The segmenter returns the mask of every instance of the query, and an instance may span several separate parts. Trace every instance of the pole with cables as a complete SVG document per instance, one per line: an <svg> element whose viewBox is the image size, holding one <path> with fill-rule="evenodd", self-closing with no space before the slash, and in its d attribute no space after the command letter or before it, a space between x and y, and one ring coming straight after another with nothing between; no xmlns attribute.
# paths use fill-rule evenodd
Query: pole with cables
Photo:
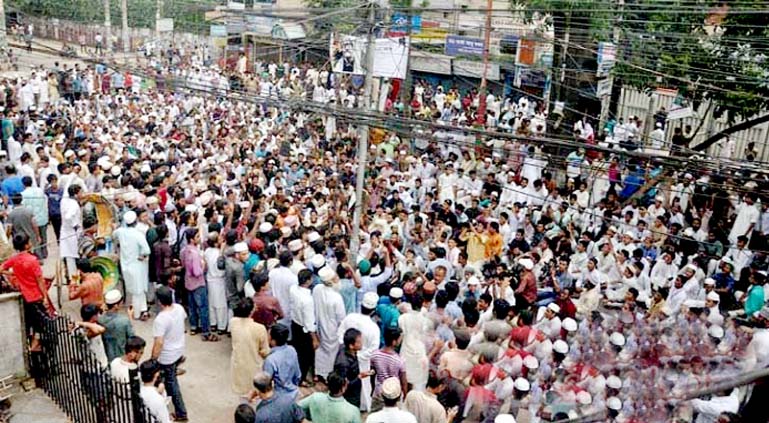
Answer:
<svg viewBox="0 0 769 423"><path fill-rule="evenodd" d="M3 48L7 46L7 38L5 18L4 4L4 0L0 0L0 48Z"/></svg>
<svg viewBox="0 0 769 423"><path fill-rule="evenodd" d="M123 52L127 54L130 50L129 28L128 23L128 8L127 4L128 0L121 0L122 34L123 41L122 46Z"/></svg>
<svg viewBox="0 0 769 423"><path fill-rule="evenodd" d="M104 34L104 40L103 44L106 48L106 51L109 52L112 46L111 43L111 21L110 0L104 0L104 20L105 18L104 25L105 29Z"/></svg>
<svg viewBox="0 0 769 423"><path fill-rule="evenodd" d="M359 239L360 235L362 215L364 211L363 194L367 164L368 143L369 129L369 125L361 125L359 132L359 140L357 150L357 173L355 195L356 199L353 218L352 236L350 242L352 257L356 264L360 244ZM371 109L371 99L373 83L374 54L375 46L375 9L372 2L369 6L369 11L368 18L369 30L366 47L365 79L362 106L365 109Z"/></svg>
<svg viewBox="0 0 769 423"><path fill-rule="evenodd" d="M487 5L485 23L485 33L483 59L483 70L479 92L479 107L477 111L476 122L477 125L481 126L485 125L486 119L486 110L487 106L486 102L487 92L487 76L489 64L489 54L491 26L493 5L493 0L487 0Z"/></svg>

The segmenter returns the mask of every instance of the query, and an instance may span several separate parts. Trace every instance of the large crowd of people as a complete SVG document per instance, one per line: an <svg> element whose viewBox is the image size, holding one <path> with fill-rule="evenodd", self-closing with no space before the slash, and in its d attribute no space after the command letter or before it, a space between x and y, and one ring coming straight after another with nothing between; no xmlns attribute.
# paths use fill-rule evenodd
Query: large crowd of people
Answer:
<svg viewBox="0 0 769 423"><path fill-rule="evenodd" d="M417 81L407 100L397 94L398 83L385 83L378 110L447 124L428 136L374 130L367 168L360 238L352 241L356 170L357 123L334 117L334 107L363 108L361 91L351 80L307 64L256 63L255 72L222 72L193 49L183 60L153 62L150 67L56 66L15 79L0 79L2 224L3 270L20 288L29 317L50 306L39 262L48 258L64 260L70 292L83 302L80 325L100 361L121 381L138 368L143 402L161 422L189 419L177 378L189 335L214 343L231 336L231 390L249 400L235 410L235 422L510 422L536 422L595 415L614 422L733 422L766 419L766 410L751 399L767 393L763 385L729 386L736 376L769 365L769 308L766 304L769 222L764 176L635 155L626 142L638 139L640 121L619 122L602 135L619 141L600 145L587 118L576 123L569 150L548 145L548 116L535 100L487 95L486 127L520 136L476 142L464 129L476 123L480 94ZM103 281L87 260L101 255L118 261L123 289L102 293ZM154 319L150 359L142 361L145 342L131 330L131 319ZM105 235L93 195L109 201L114 229ZM325 103L331 114L314 113L294 106L296 100ZM655 129L651 152L667 148ZM232 99L232 92L242 92L255 101ZM41 330L39 320L27 318L31 331ZM174 413L169 413L164 396L171 397ZM59 258L47 255L57 242Z"/></svg>

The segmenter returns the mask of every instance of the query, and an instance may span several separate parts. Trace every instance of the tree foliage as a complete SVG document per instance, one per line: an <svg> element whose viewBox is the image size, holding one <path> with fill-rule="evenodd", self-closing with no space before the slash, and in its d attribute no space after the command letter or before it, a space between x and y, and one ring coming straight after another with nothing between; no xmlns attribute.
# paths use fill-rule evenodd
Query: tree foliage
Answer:
<svg viewBox="0 0 769 423"><path fill-rule="evenodd" d="M35 16L54 18L86 23L104 23L104 0L6 0L6 8ZM163 17L174 19L175 28L180 31L198 33L208 33L209 25L205 21L204 16L205 10L210 9L221 2L214 0L163 0ZM154 28L157 5L157 0L131 0L127 1L129 26L133 27ZM112 23L115 27L120 25L121 7L121 0L110 0L110 8Z"/></svg>
<svg viewBox="0 0 769 423"><path fill-rule="evenodd" d="M708 100L713 101L715 116L727 115L728 120L747 119L769 108L769 58L765 55L769 48L769 16L766 12L766 3L754 0L739 0L726 3L715 1L698 1L694 8L692 2L676 0L672 2L654 3L638 0L635 4L627 4L622 26L624 42L622 56L615 71L625 84L644 90L660 87L678 89L680 95L696 106Z"/></svg>

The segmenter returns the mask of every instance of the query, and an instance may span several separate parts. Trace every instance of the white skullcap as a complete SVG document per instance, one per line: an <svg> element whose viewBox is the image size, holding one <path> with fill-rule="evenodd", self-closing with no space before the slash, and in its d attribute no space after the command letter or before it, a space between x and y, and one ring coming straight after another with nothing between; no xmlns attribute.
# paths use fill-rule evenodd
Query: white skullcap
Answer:
<svg viewBox="0 0 769 423"><path fill-rule="evenodd" d="M533 355L529 355L525 357L523 361L523 365L528 369L534 370L539 368L539 360Z"/></svg>
<svg viewBox="0 0 769 423"><path fill-rule="evenodd" d="M311 257L310 262L312 266L314 269L318 269L322 267L326 264L325 257L320 254L316 254Z"/></svg>
<svg viewBox="0 0 769 423"><path fill-rule="evenodd" d="M329 283L333 281L335 276L336 276L336 273L332 268L328 267L322 267L318 273L319 278L320 277L321 281L325 283Z"/></svg>
<svg viewBox="0 0 769 423"><path fill-rule="evenodd" d="M241 253L246 252L248 251L248 247L246 243L242 242L237 242L233 247L234 252L237 253Z"/></svg>
<svg viewBox="0 0 769 423"><path fill-rule="evenodd" d="M530 382L526 379L519 377L515 379L514 384L514 388L519 391L524 392L528 392L530 389Z"/></svg>
<svg viewBox="0 0 769 423"><path fill-rule="evenodd" d="M724 329L721 327L717 325L712 325L708 330L709 335L714 338L719 339L723 338L724 334Z"/></svg>
<svg viewBox="0 0 769 423"><path fill-rule="evenodd" d="M527 258L522 258L524 259L519 260L519 262L526 270L530 270L533 269L534 265L533 261L532 260Z"/></svg>
<svg viewBox="0 0 769 423"><path fill-rule="evenodd" d="M621 389L622 385L622 380L618 377L615 375L610 375L606 380L606 384L609 388L614 389Z"/></svg>
<svg viewBox="0 0 769 423"><path fill-rule="evenodd" d="M146 202L147 206L148 205L158 204L158 198L154 196L149 196L151 197L147 197Z"/></svg>
<svg viewBox="0 0 769 423"><path fill-rule="evenodd" d="M319 233L314 231L312 232L310 232L307 237L308 243L312 243L317 241L321 239L321 237Z"/></svg>
<svg viewBox="0 0 769 423"><path fill-rule="evenodd" d="M716 283L714 279L709 277L704 280L704 285L710 285L715 286Z"/></svg>
<svg viewBox="0 0 769 423"><path fill-rule="evenodd" d="M104 296L105 303L108 305L112 305L117 303L121 301L122 299L122 294L119 290L115 289L111 289L113 290L108 291Z"/></svg>
<svg viewBox="0 0 769 423"><path fill-rule="evenodd" d="M478 277L474 276L471 276L468 280L468 285L480 285L480 281Z"/></svg>
<svg viewBox="0 0 769 423"><path fill-rule="evenodd" d="M129 225L134 223L135 221L136 223L137 215L134 211L130 210L126 212L125 212L123 216L123 219L125 223Z"/></svg>
<svg viewBox="0 0 769 423"><path fill-rule="evenodd" d="M403 290L398 287L394 287L390 289L389 293L389 297L393 298L398 299L403 297Z"/></svg>
<svg viewBox="0 0 769 423"><path fill-rule="evenodd" d="M517 423L515 417L510 414L500 414L495 417L494 422L495 423Z"/></svg>
<svg viewBox="0 0 769 423"><path fill-rule="evenodd" d="M367 292L363 297L361 305L364 307L368 309L375 309L378 303L379 298L377 294L374 292Z"/></svg>
<svg viewBox="0 0 769 423"><path fill-rule="evenodd" d="M720 302L720 295L717 293L713 291L711 291L711 292L707 294L706 299L709 300L716 302Z"/></svg>
<svg viewBox="0 0 769 423"><path fill-rule="evenodd" d="M562 327L568 332L573 332L577 330L577 324L575 320L569 317L568 317L564 319L562 323Z"/></svg>
<svg viewBox="0 0 769 423"><path fill-rule="evenodd" d="M281 235L282 235L285 237L290 235L292 231L289 227L288 227L285 226L280 228Z"/></svg>
<svg viewBox="0 0 769 423"><path fill-rule="evenodd" d="M303 248L303 244L301 240L297 239L294 239L288 243L288 247L290 251L295 252L299 251Z"/></svg>
<svg viewBox="0 0 769 423"><path fill-rule="evenodd" d="M122 170L120 166L115 165L115 166L112 167L110 171L113 176L119 176L122 172Z"/></svg>
<svg viewBox="0 0 769 423"><path fill-rule="evenodd" d="M586 391L580 391L577 395L577 401L582 405L588 405L592 403L592 397L590 393Z"/></svg>
<svg viewBox="0 0 769 423"><path fill-rule="evenodd" d="M558 353L563 354L567 354L569 350L569 348L568 344L564 341L560 339L556 340L553 344L553 350Z"/></svg>
<svg viewBox="0 0 769 423"><path fill-rule="evenodd" d="M385 379L382 385L382 394L385 398L390 399L398 399L401 395L401 387L400 380L396 377L391 377L386 379Z"/></svg>
<svg viewBox="0 0 769 423"><path fill-rule="evenodd" d="M622 409L622 403L620 399L616 397L609 397L606 401L607 407L611 410L618 411Z"/></svg>
<svg viewBox="0 0 769 423"><path fill-rule="evenodd" d="M625 345L625 339L624 335L618 332L615 332L610 335L610 343L613 345L621 347Z"/></svg>
<svg viewBox="0 0 769 423"><path fill-rule="evenodd" d="M557 314L558 313L560 312L560 306L559 306L555 303L550 303L546 308Z"/></svg>
<svg viewBox="0 0 769 423"><path fill-rule="evenodd" d="M64 154L65 159L66 158L73 157L76 155L75 152L71 150L67 150Z"/></svg>
<svg viewBox="0 0 769 423"><path fill-rule="evenodd" d="M262 222L259 227L259 231L262 233L266 233L271 231L273 227L273 226L271 223L267 222Z"/></svg>

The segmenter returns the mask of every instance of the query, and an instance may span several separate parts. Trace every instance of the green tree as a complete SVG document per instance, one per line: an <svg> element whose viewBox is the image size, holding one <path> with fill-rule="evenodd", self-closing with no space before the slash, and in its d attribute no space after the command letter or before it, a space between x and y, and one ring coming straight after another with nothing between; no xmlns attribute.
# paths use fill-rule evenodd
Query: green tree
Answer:
<svg viewBox="0 0 769 423"><path fill-rule="evenodd" d="M725 116L729 122L743 121L712 136L693 148L697 150L704 150L725 136L769 121L769 59L765 53L769 48L769 16L766 12L766 4L755 0L740 0L727 2L713 1L698 2L695 8L690 2L680 1L652 3L638 0L627 5L622 25L624 43L622 58L615 69L616 74L624 83L641 90L663 87L678 89L680 95L695 107L710 100L716 117Z"/></svg>

